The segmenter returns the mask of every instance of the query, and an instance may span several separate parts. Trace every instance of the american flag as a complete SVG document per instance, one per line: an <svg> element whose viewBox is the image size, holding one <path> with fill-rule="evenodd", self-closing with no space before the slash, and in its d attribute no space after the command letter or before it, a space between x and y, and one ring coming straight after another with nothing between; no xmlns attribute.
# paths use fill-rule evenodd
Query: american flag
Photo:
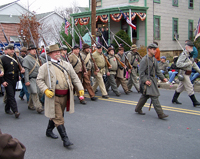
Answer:
<svg viewBox="0 0 200 159"><path fill-rule="evenodd" d="M70 25L70 24L65 18L65 33L68 37L68 28Z"/></svg>
<svg viewBox="0 0 200 159"><path fill-rule="evenodd" d="M200 17L196 28L195 35L195 37L194 42L200 35Z"/></svg>
<svg viewBox="0 0 200 159"><path fill-rule="evenodd" d="M124 18L129 25L130 26L135 30L136 30L136 26L133 24L131 22L124 13L120 10L120 11L122 14Z"/></svg>

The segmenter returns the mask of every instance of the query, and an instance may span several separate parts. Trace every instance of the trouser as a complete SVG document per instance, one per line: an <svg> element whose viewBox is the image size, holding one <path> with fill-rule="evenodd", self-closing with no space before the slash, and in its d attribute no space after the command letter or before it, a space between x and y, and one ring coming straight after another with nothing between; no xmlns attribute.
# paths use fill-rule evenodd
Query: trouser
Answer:
<svg viewBox="0 0 200 159"><path fill-rule="evenodd" d="M132 85L134 85L135 89L139 92L140 91L139 86L139 82L137 80L137 68L133 68L130 74L130 78L129 78L127 86L130 91L132 87Z"/></svg>
<svg viewBox="0 0 200 159"><path fill-rule="evenodd" d="M86 88L91 98L95 96L95 94L92 88L90 79L91 75L91 71L89 70L88 69L88 73L87 77L83 77L83 86L85 90Z"/></svg>
<svg viewBox="0 0 200 159"><path fill-rule="evenodd" d="M7 99L6 103L5 108L6 113L8 111L10 111L10 109L14 112L12 113L18 112L17 104L15 98L15 93L16 81L12 81L12 82L7 81L8 84L6 88L5 86Z"/></svg>
<svg viewBox="0 0 200 159"><path fill-rule="evenodd" d="M26 86L24 82L22 82L22 88L20 92L20 95L19 96L23 98L24 94L26 95L27 101L28 103L29 99L29 94Z"/></svg>
<svg viewBox="0 0 200 159"><path fill-rule="evenodd" d="M7 102L7 98L6 89L5 89L3 101L5 104Z"/></svg>
<svg viewBox="0 0 200 159"><path fill-rule="evenodd" d="M64 125L64 112L67 102L67 98L66 96L62 97L59 97L55 96L55 118L52 118L53 122L54 122L56 127L58 127L60 125Z"/></svg>
<svg viewBox="0 0 200 159"><path fill-rule="evenodd" d="M28 107L32 108L35 107L36 109L40 108L38 109L42 109L42 105L40 101L39 100L38 94L36 93L31 93L29 97Z"/></svg>
<svg viewBox="0 0 200 159"><path fill-rule="evenodd" d="M197 77L198 78L200 75L198 72L194 73L196 72L192 72L190 76L190 80L192 84L193 84Z"/></svg>
<svg viewBox="0 0 200 159"><path fill-rule="evenodd" d="M111 87L112 89L115 94L119 94L119 92L116 82L115 78L115 74L110 74L110 76L107 76L106 89L107 91L111 85Z"/></svg>
<svg viewBox="0 0 200 159"><path fill-rule="evenodd" d="M158 96L154 96L146 95L142 94L136 106L135 110L138 112L142 111L142 108L148 99L151 98L152 102L153 105L155 110L158 115L162 115L163 113L163 112L162 108L158 99Z"/></svg>
<svg viewBox="0 0 200 159"><path fill-rule="evenodd" d="M96 80L95 81L93 87L92 86L94 93L99 85L102 95L107 95L107 93L103 79L103 72L98 72L97 75L95 75Z"/></svg>
<svg viewBox="0 0 200 159"><path fill-rule="evenodd" d="M184 80L182 81L180 81L178 86L176 90L176 92L180 93L185 90L186 90L189 96L193 95L194 93L193 85L192 84L190 80L190 75L185 75L183 72Z"/></svg>
<svg viewBox="0 0 200 159"><path fill-rule="evenodd" d="M126 79L124 78L122 78L116 77L116 83L118 88L120 84L121 84L124 91L124 92L128 92L128 88L126 83Z"/></svg>
<svg viewBox="0 0 200 159"><path fill-rule="evenodd" d="M174 81L175 77L178 73L177 71L171 72L173 71L170 71L168 72L169 76L169 82L172 83L170 82Z"/></svg>

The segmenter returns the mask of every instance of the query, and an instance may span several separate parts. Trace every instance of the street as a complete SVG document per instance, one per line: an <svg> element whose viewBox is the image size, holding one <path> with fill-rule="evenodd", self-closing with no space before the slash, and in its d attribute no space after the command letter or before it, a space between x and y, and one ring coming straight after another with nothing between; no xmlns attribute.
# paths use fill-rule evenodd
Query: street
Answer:
<svg viewBox="0 0 200 159"><path fill-rule="evenodd" d="M148 111L150 101L149 99L142 111L147 115L138 115L134 110L141 94L136 93L136 89L132 88L133 92L126 96L120 87L121 97L116 97L113 92L109 92L110 99L102 99L100 91L96 94L99 98L97 102L91 101L87 94L86 97L87 104L83 105L79 104L78 98L75 96L75 113L73 114L65 113L65 125L70 141L75 144L68 149L63 146L60 135L58 139L53 139L46 137L45 133L46 131L48 120L43 114L39 114L35 111L28 110L26 100L22 102L19 98L19 91L16 92L16 98L20 115L19 119L15 119L14 115L8 115L4 113L3 97L0 97L0 102L1 106L0 113L0 128L2 132L10 134L15 138L22 142L26 147L25 159L112 159L130 159L128 158L139 159L199 159L200 153L199 149L200 143L200 126L199 122L200 118L200 108L195 108L186 92L184 92L180 95L179 100L183 105L175 105L171 103L174 92L174 90L169 90L159 89L161 95L159 99L164 111L164 113L169 115L169 117L163 120L159 119L152 105L151 111ZM197 100L200 100L200 93L195 93ZM54 134L59 135L55 127Z"/></svg>

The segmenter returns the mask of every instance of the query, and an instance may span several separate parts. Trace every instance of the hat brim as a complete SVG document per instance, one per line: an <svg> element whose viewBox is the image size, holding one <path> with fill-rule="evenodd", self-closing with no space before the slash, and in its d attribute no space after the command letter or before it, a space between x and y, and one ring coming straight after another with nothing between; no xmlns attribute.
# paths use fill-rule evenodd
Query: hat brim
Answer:
<svg viewBox="0 0 200 159"><path fill-rule="evenodd" d="M35 47L33 48L26 49L29 50L38 49Z"/></svg>
<svg viewBox="0 0 200 159"><path fill-rule="evenodd" d="M47 54L58 51L61 51L61 49L57 49L59 50L54 50L47 52Z"/></svg>
<svg viewBox="0 0 200 159"><path fill-rule="evenodd" d="M129 50L134 50L139 48L137 47L136 48L132 48Z"/></svg>

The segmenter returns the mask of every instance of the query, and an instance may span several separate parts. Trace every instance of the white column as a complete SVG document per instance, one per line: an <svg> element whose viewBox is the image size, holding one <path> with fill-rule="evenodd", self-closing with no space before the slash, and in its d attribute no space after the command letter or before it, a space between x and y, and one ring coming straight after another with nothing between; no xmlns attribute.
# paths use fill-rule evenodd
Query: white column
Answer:
<svg viewBox="0 0 200 159"><path fill-rule="evenodd" d="M131 26L129 26L130 30L129 35L130 33L131 42L133 42L132 37L132 30ZM129 18L130 22L132 22L131 17L131 9L129 9Z"/></svg>

